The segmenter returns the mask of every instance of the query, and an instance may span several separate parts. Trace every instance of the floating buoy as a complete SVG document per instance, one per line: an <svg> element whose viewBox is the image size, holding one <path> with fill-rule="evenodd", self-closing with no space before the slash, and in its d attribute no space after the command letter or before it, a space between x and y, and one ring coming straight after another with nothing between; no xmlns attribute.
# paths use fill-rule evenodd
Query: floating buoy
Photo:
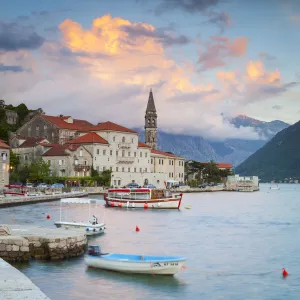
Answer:
<svg viewBox="0 0 300 300"><path fill-rule="evenodd" d="M148 209L148 204L146 202L144 205L144 209Z"/></svg>
<svg viewBox="0 0 300 300"><path fill-rule="evenodd" d="M282 275L283 277L287 277L289 275L287 271L286 272L285 268L281 269L283 270Z"/></svg>
<svg viewBox="0 0 300 300"><path fill-rule="evenodd" d="M118 203L118 207L122 207L122 203Z"/></svg>
<svg viewBox="0 0 300 300"><path fill-rule="evenodd" d="M50 215L48 214L46 218L49 219L50 219Z"/></svg>
<svg viewBox="0 0 300 300"><path fill-rule="evenodd" d="M184 207L187 209L188 209L192 208L189 206Z"/></svg>
<svg viewBox="0 0 300 300"><path fill-rule="evenodd" d="M114 206L114 202L112 201L110 204L111 208L112 207Z"/></svg>
<svg viewBox="0 0 300 300"><path fill-rule="evenodd" d="M136 226L136 232L139 232L140 230L138 226Z"/></svg>

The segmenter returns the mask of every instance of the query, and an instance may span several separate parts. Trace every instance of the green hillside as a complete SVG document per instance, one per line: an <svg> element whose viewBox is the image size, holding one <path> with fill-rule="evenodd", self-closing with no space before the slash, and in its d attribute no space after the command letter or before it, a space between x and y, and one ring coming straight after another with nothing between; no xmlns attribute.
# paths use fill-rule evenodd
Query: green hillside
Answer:
<svg viewBox="0 0 300 300"><path fill-rule="evenodd" d="M279 181L288 178L300 179L300 121L292 125L276 134L274 138L272 139L264 146L247 159L235 169L235 174L259 176L262 182L268 182L274 180Z"/></svg>

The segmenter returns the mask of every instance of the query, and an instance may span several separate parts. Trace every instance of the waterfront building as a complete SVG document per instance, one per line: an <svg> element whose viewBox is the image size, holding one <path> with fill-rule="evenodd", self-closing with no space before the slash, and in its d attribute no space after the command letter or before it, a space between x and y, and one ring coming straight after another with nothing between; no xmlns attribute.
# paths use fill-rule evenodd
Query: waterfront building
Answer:
<svg viewBox="0 0 300 300"><path fill-rule="evenodd" d="M259 190L259 180L258 176L240 176L237 174L233 175L227 176L226 184L226 188L228 189L235 190L251 190L255 191Z"/></svg>
<svg viewBox="0 0 300 300"><path fill-rule="evenodd" d="M50 164L51 174L58 176L74 176L81 177L90 175L92 168L99 172L106 170L112 170L112 185L118 187L134 182L140 185L152 184L162 189L168 181L184 182L184 158L171 153L157 150L157 116L152 89L149 95L145 117L145 144L138 140L139 133L133 130L109 121L94 125L84 120L73 119L69 116L62 116L57 117L40 114L36 115L22 126L12 137L10 142L13 147L13 151L21 157L21 163L30 162L40 157Z"/></svg>
<svg viewBox="0 0 300 300"><path fill-rule="evenodd" d="M0 140L0 154L1 152L0 161L0 189L3 189L5 185L9 184L9 179L10 159L10 147L2 140Z"/></svg>

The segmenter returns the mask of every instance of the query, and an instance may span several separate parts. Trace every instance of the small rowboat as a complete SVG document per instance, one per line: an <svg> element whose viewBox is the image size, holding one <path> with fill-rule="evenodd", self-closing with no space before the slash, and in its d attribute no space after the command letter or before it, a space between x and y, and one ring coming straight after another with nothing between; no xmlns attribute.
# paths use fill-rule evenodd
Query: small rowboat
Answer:
<svg viewBox="0 0 300 300"><path fill-rule="evenodd" d="M87 266L92 267L109 270L120 272L130 273L134 273L158 275L173 275L177 273L183 266L186 259L185 257L175 256L155 256L123 254L111 253L100 253L100 246L89 246L88 253L85 257L85 262Z"/></svg>

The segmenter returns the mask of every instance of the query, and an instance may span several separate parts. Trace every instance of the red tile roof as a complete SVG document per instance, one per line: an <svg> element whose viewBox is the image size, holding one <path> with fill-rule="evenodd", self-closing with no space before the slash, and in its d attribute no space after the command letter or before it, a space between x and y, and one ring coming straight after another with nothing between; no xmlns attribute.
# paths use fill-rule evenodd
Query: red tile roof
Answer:
<svg viewBox="0 0 300 300"><path fill-rule="evenodd" d="M77 119L73 119L73 123L67 123L66 120L71 116L61 116L63 117L56 116L40 115L40 116L54 125L61 129L81 130L83 130L92 126L94 125L88 122L88 121Z"/></svg>
<svg viewBox="0 0 300 300"><path fill-rule="evenodd" d="M67 144L86 144L95 143L108 144L108 142L96 133L92 132L90 133L89 133L74 139L67 142Z"/></svg>
<svg viewBox="0 0 300 300"><path fill-rule="evenodd" d="M177 156L174 154L169 152L165 152L157 150L153 150L152 148L151 153L165 156L176 158L182 158L178 156Z"/></svg>
<svg viewBox="0 0 300 300"><path fill-rule="evenodd" d="M138 147L140 147L151 148L151 147L141 142L138 142Z"/></svg>
<svg viewBox="0 0 300 300"><path fill-rule="evenodd" d="M87 129L89 131L115 131L133 133L137 133L137 134L139 133L133 130L122 126L112 122L108 121L107 122L99 123L98 124Z"/></svg>
<svg viewBox="0 0 300 300"><path fill-rule="evenodd" d="M68 156L69 154L65 152L65 147L64 145L56 144L52 146L49 150L42 154L42 156Z"/></svg>
<svg viewBox="0 0 300 300"><path fill-rule="evenodd" d="M46 140L46 138L36 137L27 137L25 141L18 147L21 148L27 148L34 147L40 143L41 142L45 140Z"/></svg>
<svg viewBox="0 0 300 300"><path fill-rule="evenodd" d="M0 148L5 149L9 149L10 147L4 142L6 141L0 140Z"/></svg>
<svg viewBox="0 0 300 300"><path fill-rule="evenodd" d="M232 169L232 164L226 163L217 163L218 168Z"/></svg>
<svg viewBox="0 0 300 300"><path fill-rule="evenodd" d="M41 143L39 144L45 147L52 147L58 144L46 143L42 143L44 142Z"/></svg>
<svg viewBox="0 0 300 300"><path fill-rule="evenodd" d="M80 146L80 144L65 144L65 146L64 144L65 148L71 151L76 151Z"/></svg>

